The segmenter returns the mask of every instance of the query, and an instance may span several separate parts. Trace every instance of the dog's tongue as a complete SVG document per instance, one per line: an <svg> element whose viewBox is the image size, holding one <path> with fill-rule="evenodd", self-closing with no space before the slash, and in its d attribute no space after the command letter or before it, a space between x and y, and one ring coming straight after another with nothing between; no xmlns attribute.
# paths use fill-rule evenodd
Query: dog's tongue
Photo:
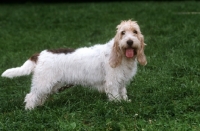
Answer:
<svg viewBox="0 0 200 131"><path fill-rule="evenodd" d="M125 51L126 54L126 57L131 58L134 56L134 50L130 48L131 49L126 49L126 53Z"/></svg>

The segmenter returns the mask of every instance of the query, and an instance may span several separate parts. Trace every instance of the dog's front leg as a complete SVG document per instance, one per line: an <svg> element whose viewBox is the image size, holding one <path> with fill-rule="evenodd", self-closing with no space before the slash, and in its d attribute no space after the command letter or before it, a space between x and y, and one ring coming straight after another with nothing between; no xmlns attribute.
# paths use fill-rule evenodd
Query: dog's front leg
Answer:
<svg viewBox="0 0 200 131"><path fill-rule="evenodd" d="M125 85L123 86L119 89L119 91L120 95L123 100L129 102L132 100L130 99L128 99L127 92Z"/></svg>
<svg viewBox="0 0 200 131"><path fill-rule="evenodd" d="M109 101L120 101L121 99L121 97L119 93L119 85L115 83L111 82L107 82L106 84L105 91L109 99Z"/></svg>

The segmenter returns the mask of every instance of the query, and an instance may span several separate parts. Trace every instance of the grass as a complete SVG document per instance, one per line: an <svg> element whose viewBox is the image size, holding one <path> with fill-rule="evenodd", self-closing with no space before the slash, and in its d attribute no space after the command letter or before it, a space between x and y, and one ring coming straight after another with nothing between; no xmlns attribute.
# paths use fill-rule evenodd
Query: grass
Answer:
<svg viewBox="0 0 200 131"><path fill-rule="evenodd" d="M199 57L200 53L200 25L199 27L200 16L198 13L194 14L180 12L200 12L199 8L200 2L129 2L95 3L70 3L48 4L26 4L0 5L0 73L9 68L19 66L34 53L46 49L51 49L63 47L68 47L75 48L93 45L97 43L105 43L115 35L115 28L121 20L132 19L138 21L145 38L145 42L147 45L145 52L148 60L148 65L144 67L139 66L137 75L128 87L128 95L132 102L130 103L116 103L108 102L105 94L100 94L96 91L85 88L77 87L67 90L64 92L50 96L44 106L39 107L32 111L25 111L23 102L25 95L30 91L31 76L22 77L13 79L0 78L0 130L4 131L13 130L19 131L24 130L61 130L100 131L100 130L109 131L200 131L200 126L199 122L200 118L200 61Z"/></svg>

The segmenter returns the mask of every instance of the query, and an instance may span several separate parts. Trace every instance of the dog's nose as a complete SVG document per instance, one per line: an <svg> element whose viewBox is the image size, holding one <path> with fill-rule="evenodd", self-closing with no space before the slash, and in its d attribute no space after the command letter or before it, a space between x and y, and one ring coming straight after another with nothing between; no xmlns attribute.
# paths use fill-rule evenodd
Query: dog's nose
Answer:
<svg viewBox="0 0 200 131"><path fill-rule="evenodd" d="M130 47L131 46L133 45L133 41L132 40L128 40L127 43Z"/></svg>

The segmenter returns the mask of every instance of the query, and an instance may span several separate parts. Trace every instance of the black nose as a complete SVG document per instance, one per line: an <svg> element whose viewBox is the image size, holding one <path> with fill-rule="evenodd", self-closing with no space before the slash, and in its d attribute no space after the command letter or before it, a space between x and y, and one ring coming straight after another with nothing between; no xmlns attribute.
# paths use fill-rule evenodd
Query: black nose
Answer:
<svg viewBox="0 0 200 131"><path fill-rule="evenodd" d="M131 46L133 45L133 41L132 40L128 40L127 43L130 47Z"/></svg>

